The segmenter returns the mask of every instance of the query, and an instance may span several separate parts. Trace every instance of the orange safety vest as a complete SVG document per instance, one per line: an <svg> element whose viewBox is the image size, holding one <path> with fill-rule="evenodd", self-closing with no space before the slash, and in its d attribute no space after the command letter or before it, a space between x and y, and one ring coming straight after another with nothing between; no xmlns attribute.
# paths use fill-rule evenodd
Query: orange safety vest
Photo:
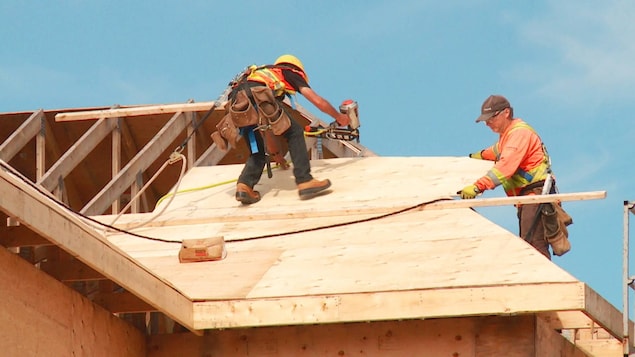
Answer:
<svg viewBox="0 0 635 357"><path fill-rule="evenodd" d="M501 184L508 196L518 196L523 188L530 184L546 179L551 172L549 157L545 147L537 133L526 123L520 119L513 119L512 123L506 131L501 134L498 142L482 152L483 159L496 161L494 167L484 176L477 180L476 184L479 189L492 189Z"/></svg>
<svg viewBox="0 0 635 357"><path fill-rule="evenodd" d="M272 65L274 66L265 66L257 67L251 72L247 78L247 80L263 83L273 90L276 97L284 96L285 94L294 95L295 91L291 85L291 84L286 81L282 72L283 70L290 70L298 74L308 82L306 74L302 71L287 67Z"/></svg>

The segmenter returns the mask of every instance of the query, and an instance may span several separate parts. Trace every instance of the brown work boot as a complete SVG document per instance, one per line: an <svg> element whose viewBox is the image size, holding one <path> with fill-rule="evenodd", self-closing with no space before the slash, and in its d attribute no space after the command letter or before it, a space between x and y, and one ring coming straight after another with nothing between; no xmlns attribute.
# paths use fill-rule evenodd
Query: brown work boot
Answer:
<svg viewBox="0 0 635 357"><path fill-rule="evenodd" d="M329 179L321 180L312 179L310 181L298 184L298 190L300 199L308 199L313 197L317 194L327 189L332 185Z"/></svg>
<svg viewBox="0 0 635 357"><path fill-rule="evenodd" d="M258 202L261 198L259 191L255 191L244 183L238 183L237 185L235 197L237 201L239 201L243 204L252 204Z"/></svg>

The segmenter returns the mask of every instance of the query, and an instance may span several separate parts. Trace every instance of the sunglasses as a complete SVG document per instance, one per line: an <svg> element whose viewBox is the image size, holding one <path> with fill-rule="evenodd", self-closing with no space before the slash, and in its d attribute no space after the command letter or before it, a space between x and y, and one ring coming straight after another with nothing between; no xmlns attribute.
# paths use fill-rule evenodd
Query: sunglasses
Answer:
<svg viewBox="0 0 635 357"><path fill-rule="evenodd" d="M504 110L505 109L498 111L494 113L491 117L485 120L485 122L488 122L492 120L502 113Z"/></svg>

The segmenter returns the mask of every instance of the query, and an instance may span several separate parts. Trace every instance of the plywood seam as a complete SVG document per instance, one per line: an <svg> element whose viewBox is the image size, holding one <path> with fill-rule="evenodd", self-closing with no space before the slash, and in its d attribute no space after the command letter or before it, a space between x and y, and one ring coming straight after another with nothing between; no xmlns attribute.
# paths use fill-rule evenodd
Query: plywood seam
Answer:
<svg viewBox="0 0 635 357"><path fill-rule="evenodd" d="M574 286L582 283L576 280L577 281L555 282L543 282L512 284L494 284L472 285L460 285L445 287L417 288L411 289L376 290L370 291L358 291L347 293L338 293L314 295L315 294L299 295L286 295L272 296L271 299L275 300L291 298L300 298L304 297L319 298L330 298L340 296L353 296L363 294L399 293L415 292L422 293L430 291L437 291L442 290L446 291L472 289L507 288L525 287L546 286L552 285L555 286L570 285ZM243 299L222 299L192 300L192 302L213 301L219 301L228 302L235 301L266 300L269 298L251 298L247 297ZM579 308L571 309L571 311L583 311L584 307L580 304Z"/></svg>

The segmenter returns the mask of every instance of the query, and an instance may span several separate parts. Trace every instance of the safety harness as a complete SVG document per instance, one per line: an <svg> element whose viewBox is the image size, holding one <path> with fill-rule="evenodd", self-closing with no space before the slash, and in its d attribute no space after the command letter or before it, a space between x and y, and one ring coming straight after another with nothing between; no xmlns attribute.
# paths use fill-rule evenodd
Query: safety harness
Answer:
<svg viewBox="0 0 635 357"><path fill-rule="evenodd" d="M277 98L287 95L290 96L296 93L291 84L286 81L282 72L284 70L289 70L301 76L304 80L308 82L306 74L302 71L287 65L282 64L278 65L264 65L258 66L254 65L248 66L242 74L231 83L234 88L242 84L246 81L250 81L262 83L268 86L274 93Z"/></svg>
<svg viewBox="0 0 635 357"><path fill-rule="evenodd" d="M518 168L514 174L510 178L506 178L500 171L494 168L489 171L487 175L494 183L496 185L502 184L504 189L509 196L518 196L521 189L533 183L540 181L544 181L551 172L550 162L548 153L544 143L542 143L543 159L539 165L529 170ZM508 135L513 131L523 128L531 131L535 134L535 130L525 122L518 122L512 127L506 135ZM501 142L499 141L493 148L494 153L496 156L496 161L500 160L500 148Z"/></svg>
<svg viewBox="0 0 635 357"><path fill-rule="evenodd" d="M276 100L281 101L284 96L288 96L293 107L294 105L293 97L296 92L291 84L287 82L282 72L284 70L289 70L301 76L304 80L308 82L306 74L302 71L286 65L264 65L260 66L252 65L246 68L241 74L230 83L234 92L242 90L245 92L254 109L258 111L258 104L250 87L255 85L248 82L254 82L263 84L273 91ZM270 128L267 126L254 126L240 127L241 134L246 133L252 153L257 153L258 149L255 136L255 130L259 130L263 131ZM264 150L266 154L266 165L268 177L272 178L270 159L266 145L266 141L263 137ZM280 108L284 111L287 111L281 104Z"/></svg>

